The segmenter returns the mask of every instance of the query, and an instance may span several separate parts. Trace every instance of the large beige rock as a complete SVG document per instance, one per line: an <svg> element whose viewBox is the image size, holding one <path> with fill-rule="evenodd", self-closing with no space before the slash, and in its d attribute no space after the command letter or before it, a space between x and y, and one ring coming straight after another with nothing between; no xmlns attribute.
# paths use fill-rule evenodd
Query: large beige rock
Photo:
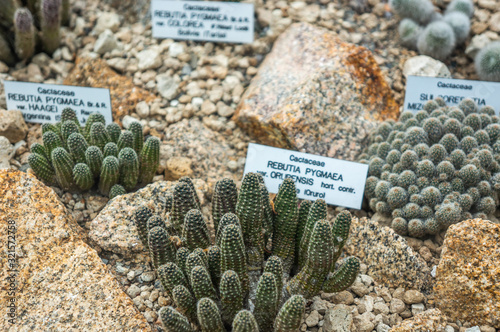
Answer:
<svg viewBox="0 0 500 332"><path fill-rule="evenodd" d="M450 226L445 237L441 259L436 271L436 283L434 287L437 307L452 318L469 322L475 325L490 325L500 330L500 225L481 219L472 219Z"/></svg>
<svg viewBox="0 0 500 332"><path fill-rule="evenodd" d="M17 110L13 110L9 111L5 110L0 110L0 136L3 136L9 139L10 143L16 143L24 139L28 131L28 128L25 122L21 111Z"/></svg>
<svg viewBox="0 0 500 332"><path fill-rule="evenodd" d="M261 143L274 146L349 160L354 160L366 145L369 133L381 120L398 117L398 106L393 99L391 90L385 81L370 51L363 47L343 42L327 30L304 23L297 23L289 27L276 41L272 51L266 58L241 100L233 119L252 136Z"/></svg>
<svg viewBox="0 0 500 332"><path fill-rule="evenodd" d="M426 331L441 332L445 332L446 323L447 319L441 312L439 309L431 309L420 313L409 319L403 321L391 329L390 332L409 332Z"/></svg>
<svg viewBox="0 0 500 332"><path fill-rule="evenodd" d="M0 318L0 331L151 331L146 319L136 308L131 300L123 291L95 251L84 242L80 234L82 230L60 202L54 191L47 187L31 175L17 171L0 170L0 234L2 234L2 249L0 253L0 304L2 311ZM15 303L15 308L12 313L16 320L9 322L10 317L6 315L6 308L9 303ZM11 293L11 281L15 282L16 287L15 294Z"/></svg>

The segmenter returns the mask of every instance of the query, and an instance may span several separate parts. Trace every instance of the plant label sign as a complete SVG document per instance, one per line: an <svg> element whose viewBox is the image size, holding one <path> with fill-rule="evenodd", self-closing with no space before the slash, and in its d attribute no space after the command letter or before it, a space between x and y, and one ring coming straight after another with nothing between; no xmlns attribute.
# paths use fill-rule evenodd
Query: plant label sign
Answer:
<svg viewBox="0 0 500 332"><path fill-rule="evenodd" d="M19 110L23 113L24 121L34 123L54 123L60 121L62 110L69 107L75 111L81 124L84 125L88 117L91 113L98 112L102 114L108 124L112 122L111 97L108 89L46 84L24 82L4 81L5 94L8 110Z"/></svg>
<svg viewBox="0 0 500 332"><path fill-rule="evenodd" d="M236 43L252 43L254 31L254 4L226 2L200 1L152 0L151 6L152 24L152 33L154 38L168 38L184 40L206 41Z"/></svg>
<svg viewBox="0 0 500 332"><path fill-rule="evenodd" d="M442 97L448 106L457 106L464 98L472 98L476 103L480 107L488 105L494 108L498 116L500 109L500 83L443 78L439 78L418 76L409 76L407 79L407 84L404 105L404 110L416 112L423 109L423 105L428 101L438 97Z"/></svg>
<svg viewBox="0 0 500 332"><path fill-rule="evenodd" d="M248 149L244 173L254 172L262 174L267 188L272 193L277 193L280 185L285 178L290 178L295 182L298 198L310 200L324 199L326 203L333 205L356 209L361 209L368 169L369 165L288 150L258 144L250 143Z"/></svg>

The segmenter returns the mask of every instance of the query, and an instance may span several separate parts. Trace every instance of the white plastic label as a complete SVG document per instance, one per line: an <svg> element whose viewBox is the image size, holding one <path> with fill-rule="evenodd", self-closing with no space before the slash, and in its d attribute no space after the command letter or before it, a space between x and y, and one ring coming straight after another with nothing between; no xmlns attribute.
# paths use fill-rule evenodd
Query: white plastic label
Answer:
<svg viewBox="0 0 500 332"><path fill-rule="evenodd" d="M162 0L152 0L151 6L152 24L152 33L154 38L168 38L184 40L207 41L234 43L252 43L254 32L254 5L245 3L220 2L208 1L184 1Z"/></svg>
<svg viewBox="0 0 500 332"><path fill-rule="evenodd" d="M498 115L500 111L500 83L442 78L427 77L419 76L409 76L407 80L404 109L415 112L422 110L424 103L437 97L442 97L448 106L454 106L459 104L461 100L468 98L472 98L480 107L488 105L494 108Z"/></svg>
<svg viewBox="0 0 500 332"><path fill-rule="evenodd" d="M271 193L277 193L280 185L285 178L292 178L296 185L298 198L310 200L324 199L326 203L333 205L356 209L361 209L368 169L369 165L288 150L258 144L250 143L248 149L244 173L257 172L263 175L266 186Z"/></svg>
<svg viewBox="0 0 500 332"><path fill-rule="evenodd" d="M111 99L109 89L46 84L24 82L4 81L5 94L8 109L21 111L26 122L39 123L54 123L60 121L62 110L66 108L71 108L75 111L81 124L85 124L86 120L91 113L98 112L102 114L109 125L112 121Z"/></svg>

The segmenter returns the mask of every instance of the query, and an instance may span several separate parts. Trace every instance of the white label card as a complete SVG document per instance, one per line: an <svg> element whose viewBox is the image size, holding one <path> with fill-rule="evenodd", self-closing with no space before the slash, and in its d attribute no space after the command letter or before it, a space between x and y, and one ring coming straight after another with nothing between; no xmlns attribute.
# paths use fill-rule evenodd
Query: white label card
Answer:
<svg viewBox="0 0 500 332"><path fill-rule="evenodd" d="M201 1L152 0L151 6L152 24L152 33L154 38L168 38L184 40L207 41L235 43L252 43L254 32L254 5L245 3Z"/></svg>
<svg viewBox="0 0 500 332"><path fill-rule="evenodd" d="M47 84L24 82L4 81L5 94L8 110L20 110L26 122L37 123L54 123L60 121L61 114L63 109L68 108L74 109L82 126L91 113L98 112L104 116L107 124L112 123L112 116L111 101L109 89Z"/></svg>
<svg viewBox="0 0 500 332"><path fill-rule="evenodd" d="M471 98L481 107L487 105L493 107L498 115L500 111L500 83L480 81L463 80L459 79L440 78L417 76L408 76L404 105L404 110L414 111L415 112L422 110L424 103L437 97L442 97L448 106L455 106L459 104L462 99Z"/></svg>
<svg viewBox="0 0 500 332"><path fill-rule="evenodd" d="M244 173L255 172L262 174L264 178L266 186L271 193L277 193L280 185L285 178L292 178L296 185L298 198L310 200L324 199L327 204L356 209L361 209L368 169L369 165L288 150L258 144L250 143L248 149Z"/></svg>

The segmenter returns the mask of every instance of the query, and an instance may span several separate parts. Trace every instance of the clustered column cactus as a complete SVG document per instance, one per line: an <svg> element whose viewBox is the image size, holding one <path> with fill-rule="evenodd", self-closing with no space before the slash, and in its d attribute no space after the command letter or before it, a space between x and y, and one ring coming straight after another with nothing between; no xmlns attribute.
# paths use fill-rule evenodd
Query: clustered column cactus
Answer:
<svg viewBox="0 0 500 332"><path fill-rule="evenodd" d="M151 254L152 261L165 291L172 297L176 310L171 307L161 309L160 316L167 331L193 331L197 329L208 332L217 331L265 332L270 331L291 332L300 330L305 308L305 300L318 294L322 291L337 292L345 289L353 283L359 271L359 259L352 257L347 258L335 269L336 262L349 233L351 214L347 211L342 211L331 225L327 220L327 207L323 199L313 203L304 201L299 206L294 183L291 179L285 179L272 203L266 189L262 191L263 179L258 173L247 173L238 192L233 181L227 178L217 182L213 197L213 218L216 222L215 241L211 242L206 221L199 209L200 205L193 183L189 178L182 178L173 189L172 206L165 219L153 214L151 208L141 207L135 211L135 221L140 239ZM271 239L267 249L263 250L267 239Z"/></svg>
<svg viewBox="0 0 500 332"><path fill-rule="evenodd" d="M457 46L465 42L470 32L470 18L473 14L474 8L471 0L453 0L447 7L444 16L434 10L434 6L430 0L390 0L391 8L403 19L398 28L401 44L406 47L418 50L420 54L427 55L440 60L447 58Z"/></svg>
<svg viewBox="0 0 500 332"><path fill-rule="evenodd" d="M472 99L465 99L456 107L447 107L443 99L439 98L425 104L422 110L415 113L408 111L402 113L399 120L383 122L372 134L368 148L360 157L360 161L369 164L368 179L364 190L371 209L385 216L392 216L392 227L398 234L421 238L427 234L434 235L453 224L473 217L487 219L496 209L500 187L500 119L491 106L478 107Z"/></svg>
<svg viewBox="0 0 500 332"><path fill-rule="evenodd" d="M90 190L96 184L101 193L112 198L132 190L138 186L142 186L150 182L154 176L159 163L159 140L155 137L149 137L143 145L138 154L131 146L119 149L113 140L118 136L116 130L117 124L111 124L105 127L104 117L98 113L91 114L85 126L81 128L75 112L68 108L63 110L61 122L54 125L45 123L42 127L43 135L43 145L36 143L31 146L31 154L28 159L29 164L39 179L50 185L58 185L63 189L69 191L79 190L84 191ZM142 125L137 122L134 126L138 128ZM137 139L142 139L142 135L136 135ZM135 144L134 135L131 143Z"/></svg>
<svg viewBox="0 0 500 332"><path fill-rule="evenodd" d="M15 63L16 57L21 60L25 61L33 56L37 48L51 55L59 46L60 42L60 37L59 33L61 24L68 25L70 8L68 0L25 0L21 1L15 0L0 0L0 60L10 65ZM39 39L41 45L36 45ZM12 45L8 42L12 39Z"/></svg>

